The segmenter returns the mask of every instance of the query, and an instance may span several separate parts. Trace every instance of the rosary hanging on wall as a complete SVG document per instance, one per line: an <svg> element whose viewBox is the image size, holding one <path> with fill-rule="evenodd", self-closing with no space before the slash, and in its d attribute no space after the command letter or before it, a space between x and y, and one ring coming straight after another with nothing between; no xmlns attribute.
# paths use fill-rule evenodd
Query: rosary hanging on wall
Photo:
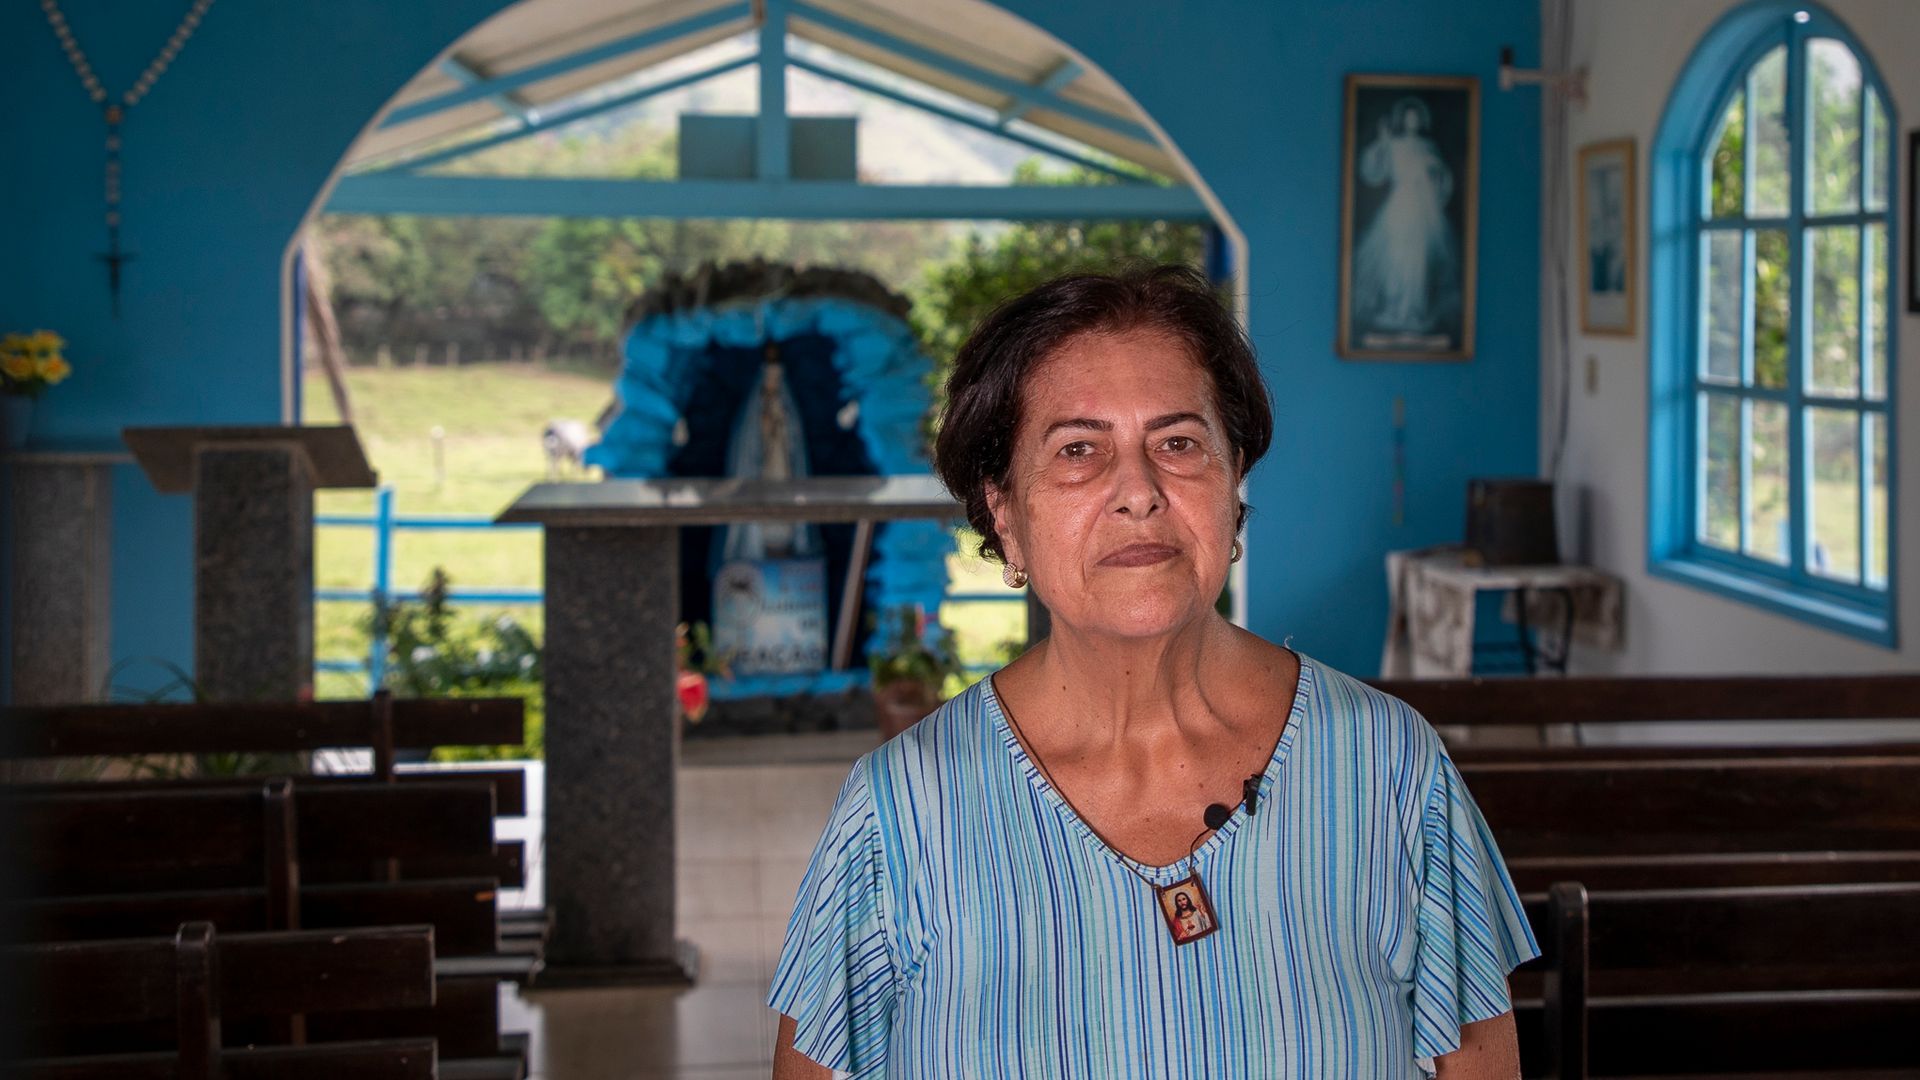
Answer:
<svg viewBox="0 0 1920 1080"><path fill-rule="evenodd" d="M104 193L108 249L98 257L106 264L114 314L118 318L122 267L135 256L120 249L121 199L121 126L127 114L150 90L194 32L215 0L195 0L161 50L128 90L115 100L108 94L76 40L56 0L41 0L41 6L55 35L91 100L102 108L106 127Z"/></svg>

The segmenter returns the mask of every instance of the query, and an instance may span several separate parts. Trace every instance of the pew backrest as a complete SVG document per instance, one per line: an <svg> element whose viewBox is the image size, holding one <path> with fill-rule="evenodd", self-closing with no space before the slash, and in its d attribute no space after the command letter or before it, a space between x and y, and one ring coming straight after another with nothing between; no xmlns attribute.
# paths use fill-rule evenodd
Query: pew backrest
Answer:
<svg viewBox="0 0 1920 1080"><path fill-rule="evenodd" d="M0 759L227 753L293 753L333 748L372 747L376 777L392 776L395 750L453 746L519 745L524 740L524 703L520 698L395 699L385 689L366 700L245 703L109 703L45 706L13 706L0 710Z"/></svg>
<svg viewBox="0 0 1920 1080"><path fill-rule="evenodd" d="M1920 757L1783 757L1779 758L1617 762L1509 762L1464 764L1459 768L1507 859L1809 852L1920 852Z"/></svg>

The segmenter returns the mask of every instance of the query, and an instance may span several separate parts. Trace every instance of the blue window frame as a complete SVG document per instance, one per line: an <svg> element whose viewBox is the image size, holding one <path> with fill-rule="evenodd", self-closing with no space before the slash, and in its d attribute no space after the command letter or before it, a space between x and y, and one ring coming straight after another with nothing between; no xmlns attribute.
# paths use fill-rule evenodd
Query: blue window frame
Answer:
<svg viewBox="0 0 1920 1080"><path fill-rule="evenodd" d="M1893 218L1896 125L1886 91L1867 54L1834 16L1812 5L1760 0L1733 11L1703 39L1677 83L1654 146L1650 224L1652 232L1649 570L1891 647L1894 643L1895 232Z"/></svg>

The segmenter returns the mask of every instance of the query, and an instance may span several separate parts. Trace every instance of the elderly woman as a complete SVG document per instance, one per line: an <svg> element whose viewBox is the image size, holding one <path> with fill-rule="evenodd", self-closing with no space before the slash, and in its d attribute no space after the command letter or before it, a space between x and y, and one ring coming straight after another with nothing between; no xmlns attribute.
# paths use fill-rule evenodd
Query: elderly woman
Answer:
<svg viewBox="0 0 1920 1080"><path fill-rule="evenodd" d="M1489 831L1435 733L1410 707L1318 662L1231 625L1216 609L1246 514L1237 487L1268 447L1273 423L1251 346L1199 276L1164 267L1147 273L1063 277L1007 303L981 324L955 358L936 466L1014 589L1030 583L1053 616L1050 636L853 766L801 887L769 999L781 1016L775 1080L851 1075L858 1078L1323 1078L1516 1077L1519 1065L1505 974L1538 951ZM1204 920L1174 910L1176 889Z"/></svg>

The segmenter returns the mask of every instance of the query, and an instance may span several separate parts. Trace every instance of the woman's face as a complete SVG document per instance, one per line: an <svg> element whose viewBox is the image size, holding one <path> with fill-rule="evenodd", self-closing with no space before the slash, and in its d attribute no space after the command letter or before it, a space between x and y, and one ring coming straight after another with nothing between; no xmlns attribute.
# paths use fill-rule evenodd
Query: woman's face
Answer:
<svg viewBox="0 0 1920 1080"><path fill-rule="evenodd" d="M1158 330L1076 336L1036 367L1025 387L1006 490L989 487L988 500L1009 562L1028 571L1034 588L1054 619L1083 632L1145 638L1169 633L1210 611L1226 579L1238 505L1238 469L1215 403L1211 381L1178 340Z"/></svg>

